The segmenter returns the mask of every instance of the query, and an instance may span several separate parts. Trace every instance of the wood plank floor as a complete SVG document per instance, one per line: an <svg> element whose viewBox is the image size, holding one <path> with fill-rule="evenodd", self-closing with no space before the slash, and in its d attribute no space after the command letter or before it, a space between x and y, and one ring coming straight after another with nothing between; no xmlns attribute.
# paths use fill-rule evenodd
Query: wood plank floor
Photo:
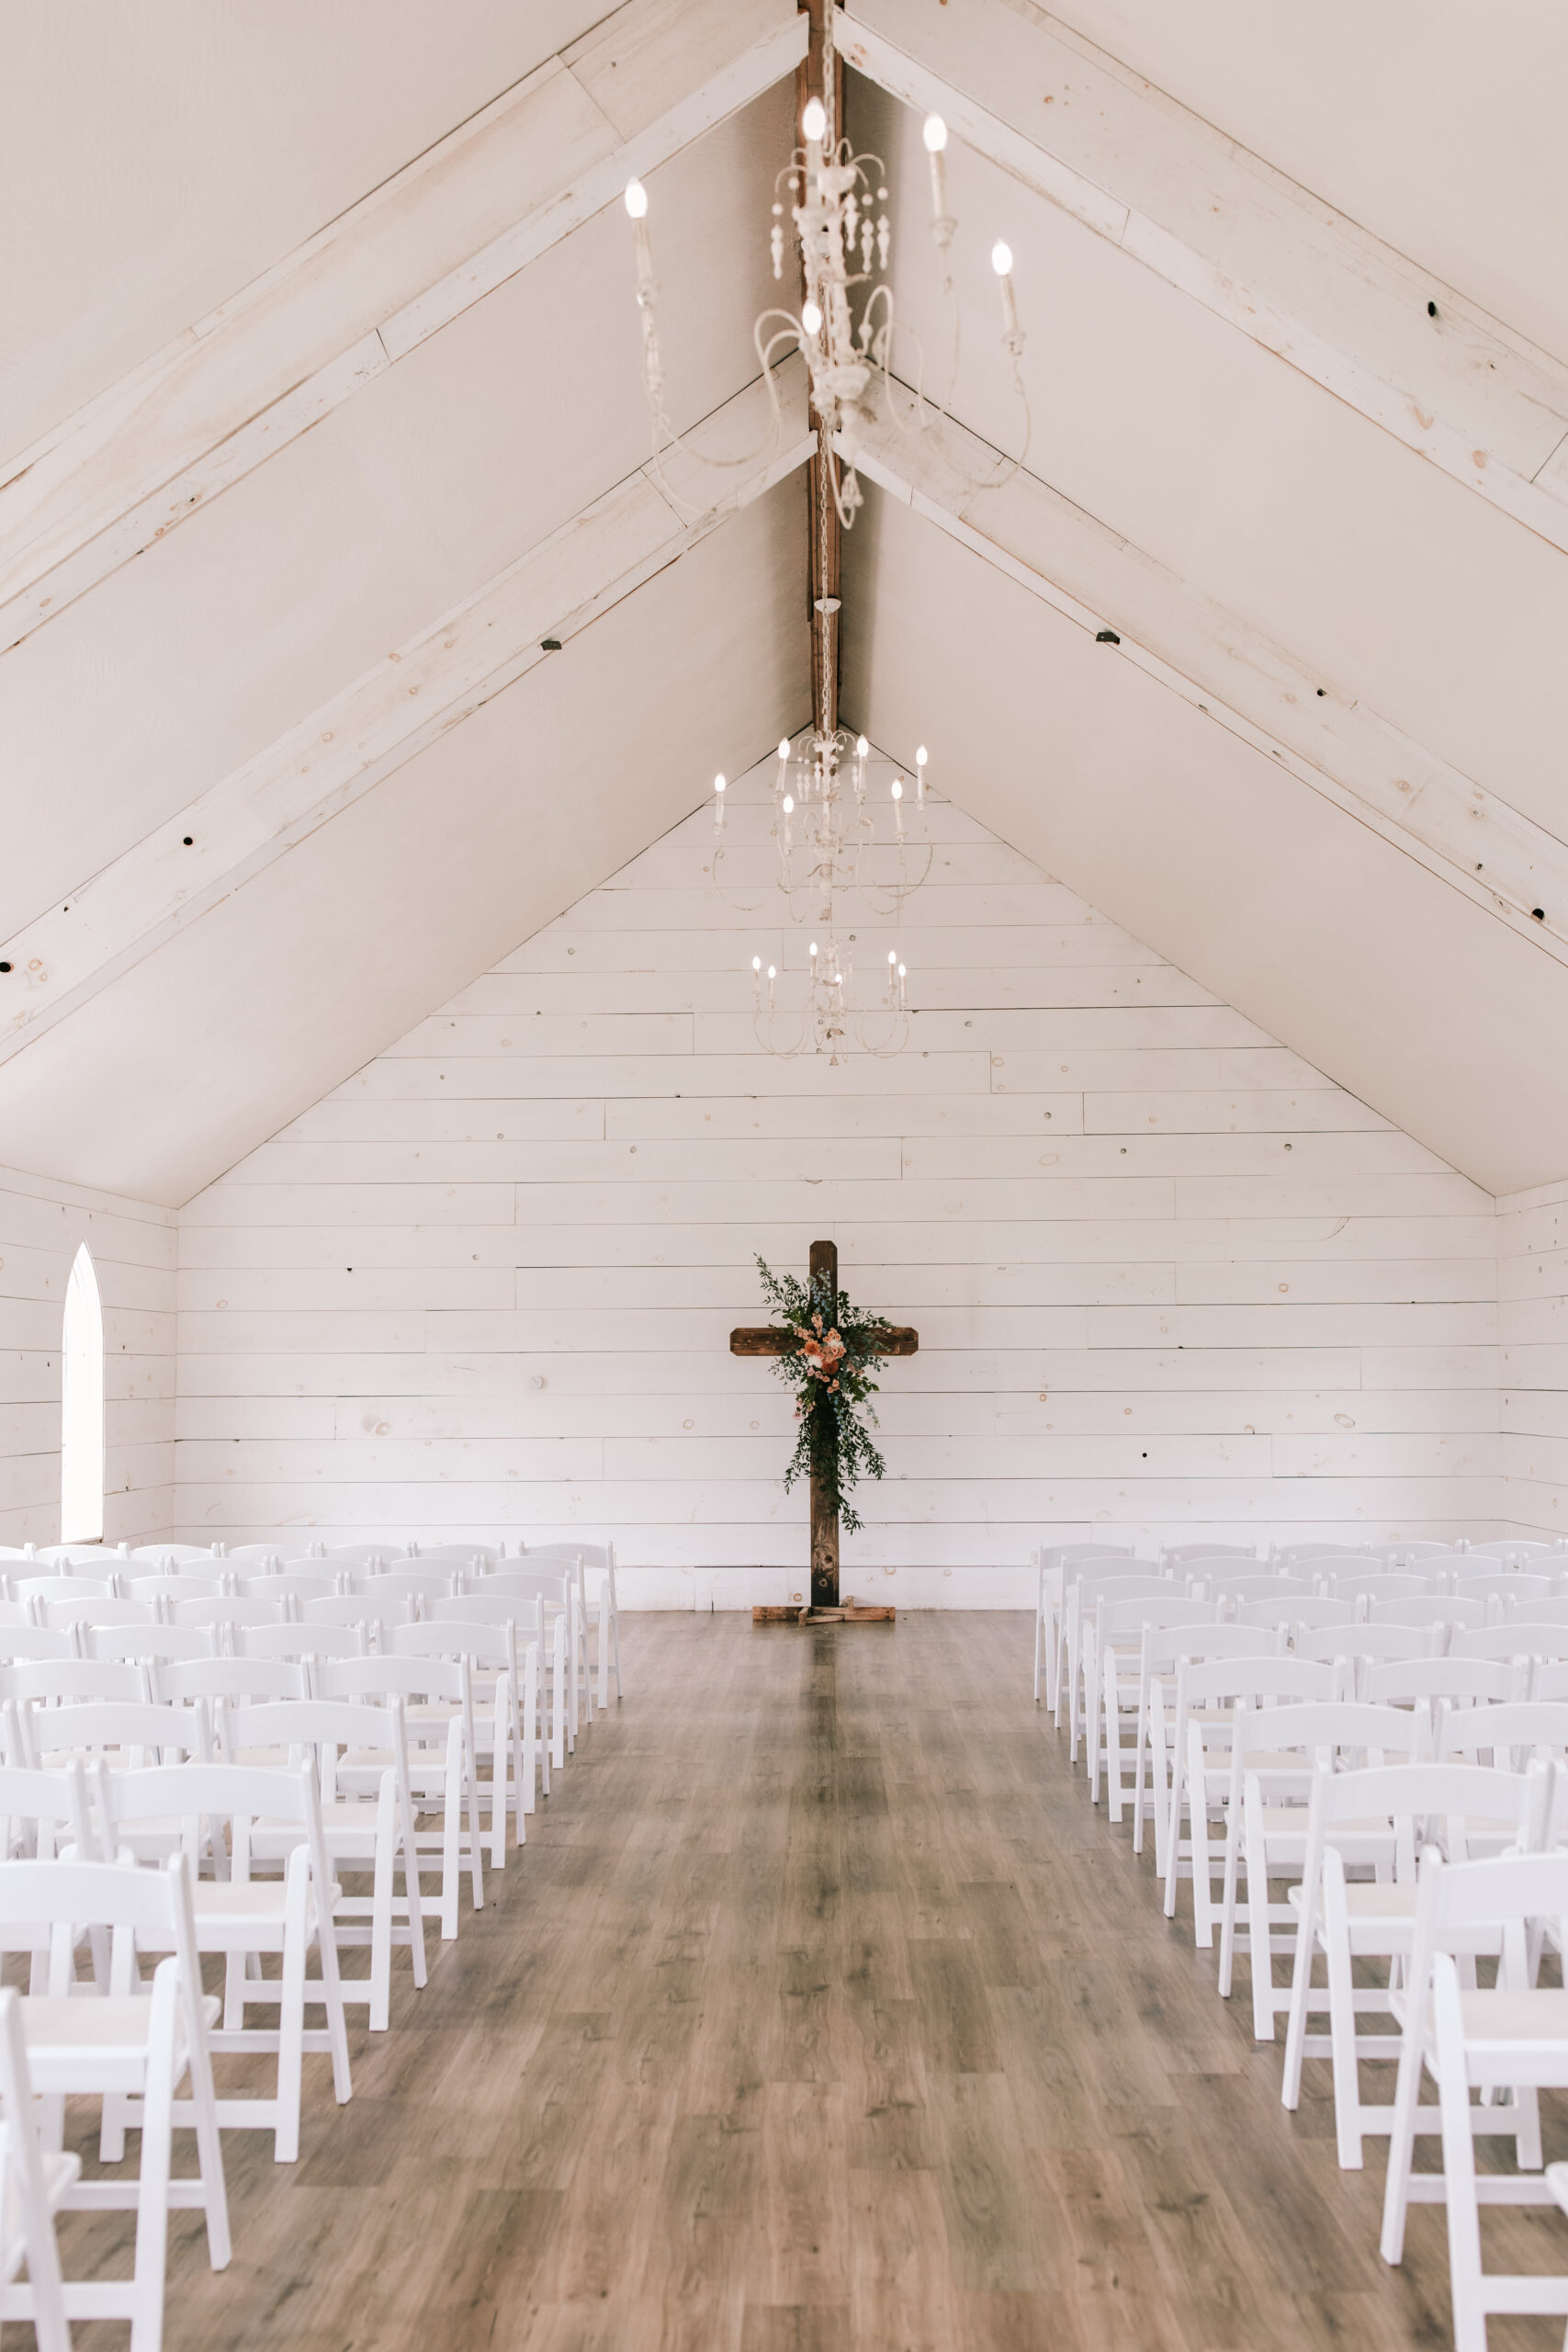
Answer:
<svg viewBox="0 0 1568 2352"><path fill-rule="evenodd" d="M1215 1996L1212 1961L1161 1916L1151 1868L1096 1815L1029 1689L1029 1622L1014 1615L910 1615L894 1628L756 1629L738 1616L629 1618L625 1704L585 1736L489 1908L436 1956L428 1990L416 1996L400 1955L390 2033L355 2033L355 2100L334 2108L323 2060L311 2061L300 2163L276 2168L260 2134L226 2137L236 2257L221 2278L208 2272L197 2216L175 2217L165 2344L183 2352L1361 2352L1450 2343L1442 2216L1417 2210L1401 2272L1378 2258L1382 2150L1359 2177L1337 2170L1323 2068L1299 2118L1279 2107L1280 2052L1253 2046L1244 1969L1229 2006ZM1568 2223L1511 2213L1487 2220L1492 2260L1568 2269ZM1561 2322L1494 2323L1493 2352L1561 2343ZM69 2221L65 2232L98 2231L107 2265L124 2268L122 2223ZM124 2329L81 2328L82 2352L124 2344ZM1568 2153L1561 2115L1551 2116L1548 2154Z"/></svg>

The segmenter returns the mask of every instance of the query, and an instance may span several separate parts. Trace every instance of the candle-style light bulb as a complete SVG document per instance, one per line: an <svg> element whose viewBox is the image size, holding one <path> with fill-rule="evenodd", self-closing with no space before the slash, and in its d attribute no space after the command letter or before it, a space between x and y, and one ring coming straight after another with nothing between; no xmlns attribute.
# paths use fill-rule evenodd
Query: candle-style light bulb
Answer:
<svg viewBox="0 0 1568 2352"><path fill-rule="evenodd" d="M626 182L624 198L626 213L634 220L645 219L649 209L649 199L646 187L635 175Z"/></svg>
<svg viewBox="0 0 1568 2352"><path fill-rule="evenodd" d="M903 784L901 779L895 778L891 786L891 796L896 802L901 800L903 794Z"/></svg>
<svg viewBox="0 0 1568 2352"><path fill-rule="evenodd" d="M793 796L785 794L783 803L783 811L786 817L792 815L795 805Z"/></svg>
<svg viewBox="0 0 1568 2352"><path fill-rule="evenodd" d="M804 303L801 315L802 325L807 334L814 338L819 334L822 324L822 313L816 303L808 300Z"/></svg>
<svg viewBox="0 0 1568 2352"><path fill-rule="evenodd" d="M1004 322L1004 335L1010 336L1018 334L1018 322L1015 295L1011 278L1012 256L1010 249L1005 242L998 240L992 248L991 266L999 282Z"/></svg>
<svg viewBox="0 0 1568 2352"><path fill-rule="evenodd" d="M916 754L917 773L917 792L918 801L922 808L926 786L926 776L925 772L928 762L928 749L922 744L918 747Z"/></svg>
<svg viewBox="0 0 1568 2352"><path fill-rule="evenodd" d="M781 764L786 764L791 755L791 744L789 739L781 739L778 748L778 755Z"/></svg>
<svg viewBox="0 0 1568 2352"><path fill-rule="evenodd" d="M727 778L721 773L714 778L715 804L715 832L723 831L726 821L724 797L727 789Z"/></svg>
<svg viewBox="0 0 1568 2352"><path fill-rule="evenodd" d="M939 241L944 243L951 237L952 226L948 220L945 187L944 153L948 134L944 120L934 112L925 119L922 135L929 160L932 201L932 217L938 230ZM942 235L945 227L947 239Z"/></svg>
<svg viewBox="0 0 1568 2352"><path fill-rule="evenodd" d="M807 102L802 116L802 132L807 142L819 142L825 135L827 121L825 107L820 98L813 96Z"/></svg>
<svg viewBox="0 0 1568 2352"><path fill-rule="evenodd" d="M760 973L761 969L761 963L760 956L752 958L752 968L755 973Z"/></svg>
<svg viewBox="0 0 1568 2352"><path fill-rule="evenodd" d="M868 740L863 734L857 738L856 746L856 753L858 758L863 761L868 756L870 747Z"/></svg>

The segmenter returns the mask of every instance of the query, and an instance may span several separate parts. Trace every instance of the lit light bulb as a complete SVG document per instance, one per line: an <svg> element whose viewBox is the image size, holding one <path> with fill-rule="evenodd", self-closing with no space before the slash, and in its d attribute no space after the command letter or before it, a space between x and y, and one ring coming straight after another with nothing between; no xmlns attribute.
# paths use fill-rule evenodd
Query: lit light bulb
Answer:
<svg viewBox="0 0 1568 2352"><path fill-rule="evenodd" d="M901 779L895 778L891 786L891 795L895 801L902 800L904 786Z"/></svg>
<svg viewBox="0 0 1568 2352"><path fill-rule="evenodd" d="M927 749L923 744L918 747L916 754L916 762L919 766L923 767L928 763L928 753Z"/></svg>
<svg viewBox="0 0 1568 2352"><path fill-rule="evenodd" d="M767 977L772 983L776 978L776 967L770 965L767 970Z"/></svg>
<svg viewBox="0 0 1568 2352"><path fill-rule="evenodd" d="M714 782L714 787L716 794L722 796L727 788L727 780L724 775L720 774L716 775Z"/></svg>
<svg viewBox="0 0 1568 2352"><path fill-rule="evenodd" d="M819 952L818 943L814 941L809 945L809 956L814 961L818 956Z"/></svg>
<svg viewBox="0 0 1568 2352"><path fill-rule="evenodd" d="M898 976L901 980L907 976L907 967L901 962L897 967Z"/></svg>
<svg viewBox="0 0 1568 2352"><path fill-rule="evenodd" d="M784 813L787 816L793 814L795 807L795 801L792 795L785 795L783 803Z"/></svg>
<svg viewBox="0 0 1568 2352"><path fill-rule="evenodd" d="M818 141L823 138L827 125L825 107L819 98L814 96L808 100L802 116L802 131L807 141Z"/></svg>
<svg viewBox="0 0 1568 2352"><path fill-rule="evenodd" d="M761 962L760 956L754 956L752 960L752 967L754 973L760 973L761 969Z"/></svg>
<svg viewBox="0 0 1568 2352"><path fill-rule="evenodd" d="M808 300L802 306L802 324L807 334L814 337L819 333L822 323L822 314L815 302Z"/></svg>
<svg viewBox="0 0 1568 2352"><path fill-rule="evenodd" d="M863 761L868 756L870 747L868 739L862 735L857 738L856 748L857 756Z"/></svg>
<svg viewBox="0 0 1568 2352"><path fill-rule="evenodd" d="M641 182L634 176L626 184L624 199L627 215L635 220L643 219L648 214L649 201L647 190Z"/></svg>
<svg viewBox="0 0 1568 2352"><path fill-rule="evenodd" d="M927 152L933 154L941 153L946 146L948 135L946 124L941 116L934 113L927 117L924 123L922 136Z"/></svg>
<svg viewBox="0 0 1568 2352"><path fill-rule="evenodd" d="M890 966L897 965L897 950L888 951L887 960Z"/></svg>
<svg viewBox="0 0 1568 2352"><path fill-rule="evenodd" d="M778 756L781 762L787 763L791 753L791 746L789 739L782 739L778 747Z"/></svg>
<svg viewBox="0 0 1568 2352"><path fill-rule="evenodd" d="M990 258L993 270L998 277L1005 277L1011 274L1013 260L1010 249L1005 242L998 240L993 246Z"/></svg>

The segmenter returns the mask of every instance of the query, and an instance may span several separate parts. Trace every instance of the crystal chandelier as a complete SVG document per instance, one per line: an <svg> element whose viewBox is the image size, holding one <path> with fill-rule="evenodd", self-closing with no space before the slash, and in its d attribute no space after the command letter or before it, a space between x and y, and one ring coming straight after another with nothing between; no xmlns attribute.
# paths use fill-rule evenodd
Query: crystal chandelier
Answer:
<svg viewBox="0 0 1568 2352"><path fill-rule="evenodd" d="M769 241L773 278L784 276L787 216L794 225L802 291L799 311L769 308L754 321L753 338L771 415L760 447L729 460L687 451L705 467L746 468L776 452L784 433L775 370L795 349L806 364L817 450L812 483L812 575L817 680L813 729L798 748L781 741L773 787L772 861L784 921L802 936L799 967L788 972L751 956L754 1027L760 1044L773 1054L825 1053L834 1066L850 1050L891 1058L908 1043L908 973L897 938L907 901L930 875L933 851L928 827L926 748L919 749L912 783L838 725L837 538L863 505L855 454L874 429L904 435L938 432L949 418L961 345L959 311L949 263L957 223L947 209L945 123L934 114L924 122L935 240L951 321L952 363L946 396L936 403L924 394L925 361L917 338L897 319L888 272L894 232L882 159L855 153L840 135L831 1L811 10L821 35L822 96L809 97L800 115L801 141L778 176ZM646 188L633 178L624 196L635 239L645 389L652 421L653 462L672 501L693 514L702 511L669 483L661 462L667 450L684 447L667 413ZM943 451L972 493L998 487L1023 465L1032 435L1010 250L998 240L990 255L1001 299L1002 341L1023 419L1020 453L978 481ZM895 940L874 978L855 987L851 906L859 904L862 922L894 928ZM714 882L726 898L727 779L716 777ZM902 382L893 368L897 338L905 354Z"/></svg>
<svg viewBox="0 0 1568 2352"><path fill-rule="evenodd" d="M828 479L839 523L850 528L863 500L854 469L855 450L878 423L900 436L937 429L948 419L961 347L960 315L949 262L957 223L948 210L945 165L947 125L934 113L923 124L932 199L931 232L942 264L942 289L951 319L951 366L946 394L934 403L925 396L925 356L913 332L897 321L887 272L893 244L888 190L880 157L855 153L839 135L832 6L822 10L824 96L810 97L800 117L802 141L778 176L769 243L774 278L784 275L786 208L795 229L804 293L799 311L767 309L754 321L753 338L770 403L769 427L760 447L737 458L719 459L688 449L668 416L657 329L658 287L653 269L647 189L634 177L624 191L635 240L645 390L652 419L653 458L661 478L664 452L681 447L702 465L720 469L750 467L779 448L784 428L775 369L796 348L808 372L812 416L824 447ZM999 487L1025 463L1032 427L1021 363L1025 339L1019 323L1010 248L998 239L989 256L1000 292L1003 345L1023 421L1019 454L979 480L956 468L971 492ZM895 373L896 344L907 351L903 385ZM690 513L702 512L665 481L671 497Z"/></svg>
<svg viewBox="0 0 1568 2352"><path fill-rule="evenodd" d="M851 1049L890 1059L908 1043L908 970L897 939L867 988L853 989L856 933L843 928L852 919L899 931L906 903L930 874L934 849L928 827L927 752L918 750L913 779L873 753L865 738L814 729L797 748L786 738L779 743L772 783L771 867L786 922L808 943L797 974L751 957L754 1029L760 1045L775 1055L826 1054L833 1066ZM713 879L728 899L727 778L715 777ZM741 912L760 911L729 898Z"/></svg>

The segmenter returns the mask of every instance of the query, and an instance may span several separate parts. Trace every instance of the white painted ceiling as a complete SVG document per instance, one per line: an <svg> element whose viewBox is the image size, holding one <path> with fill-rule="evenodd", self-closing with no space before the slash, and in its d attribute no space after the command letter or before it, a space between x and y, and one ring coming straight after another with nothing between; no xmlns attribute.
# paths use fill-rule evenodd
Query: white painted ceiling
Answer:
<svg viewBox="0 0 1568 2352"><path fill-rule="evenodd" d="M100 984L0 1066L0 1162L166 1203L188 1197L690 810L716 765L739 770L807 717L804 485L792 474L384 779ZM1568 1174L1568 960L1399 836L1314 787L922 516L872 490L846 550L845 715L903 757L924 737L954 798L1077 891L1493 1192ZM0 948L636 472L649 454L626 221L608 204L0 656ZM955 139L948 164L965 342L953 413L1003 450L1018 439L986 254L998 233L1012 244L1034 418L1028 468L1122 543L1251 627L1364 728L1389 729L1558 843L1566 838L1568 555L1078 220ZM595 24L636 19L594 85L607 111L682 15L674 0L556 6L235 10L108 6L85 17L26 0L10 13L0 96L0 200L19 230L0 257L0 452L37 442L206 316ZM1542 0L1492 19L1479 61L1472 15L1451 8L1241 9L1233 0L1069 0L1057 19L1541 348L1568 356L1562 273L1565 206L1551 110L1568 34ZM750 320L776 292L765 252L773 175L791 138L786 80L733 107L649 174L671 414L685 427L755 377ZM886 156L895 199L897 300L941 379L949 333L935 285L919 116L856 75L848 127ZM959 54L998 18L1051 29L1026 0L886 0ZM789 0L744 0L752 18L789 30Z"/></svg>

